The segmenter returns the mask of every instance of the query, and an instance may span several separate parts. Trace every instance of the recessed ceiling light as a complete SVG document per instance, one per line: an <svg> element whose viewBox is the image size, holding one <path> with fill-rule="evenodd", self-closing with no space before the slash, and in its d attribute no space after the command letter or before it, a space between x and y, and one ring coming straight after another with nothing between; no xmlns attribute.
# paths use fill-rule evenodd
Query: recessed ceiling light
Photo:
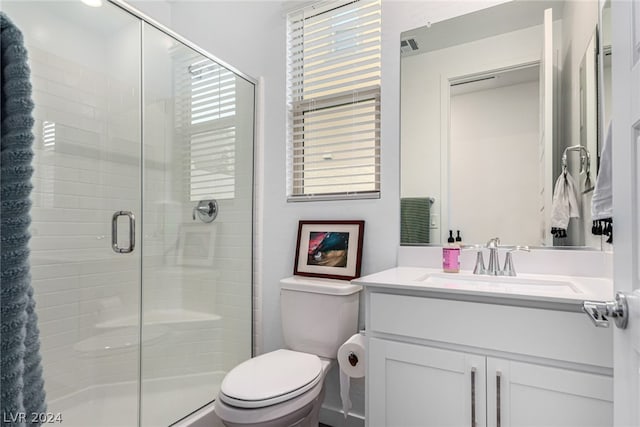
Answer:
<svg viewBox="0 0 640 427"><path fill-rule="evenodd" d="M102 0L81 0L83 4L93 7L101 7L102 5Z"/></svg>

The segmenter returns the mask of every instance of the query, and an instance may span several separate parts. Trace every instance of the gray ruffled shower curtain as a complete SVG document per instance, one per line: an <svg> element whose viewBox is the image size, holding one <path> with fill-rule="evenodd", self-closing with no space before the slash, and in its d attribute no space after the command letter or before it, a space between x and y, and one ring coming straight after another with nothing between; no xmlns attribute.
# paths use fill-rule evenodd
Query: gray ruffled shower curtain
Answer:
<svg viewBox="0 0 640 427"><path fill-rule="evenodd" d="M30 202L33 151L32 146L34 138L32 130L34 122L32 111L34 106L31 96L30 70L27 61L27 53L21 33L4 13L0 12L1 127L0 136L0 355L0 415L4 426L40 425L38 414L44 414L46 406L40 351L39 333L30 276L29 247Z"/></svg>

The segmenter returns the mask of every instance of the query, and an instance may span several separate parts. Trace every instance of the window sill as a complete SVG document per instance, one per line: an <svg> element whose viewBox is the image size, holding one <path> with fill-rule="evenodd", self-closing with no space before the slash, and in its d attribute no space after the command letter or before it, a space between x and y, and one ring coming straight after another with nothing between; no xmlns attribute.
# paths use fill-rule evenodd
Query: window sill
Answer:
<svg viewBox="0 0 640 427"><path fill-rule="evenodd" d="M366 199L380 199L380 194L379 190L374 192L351 193L341 194L331 194L311 195L289 196L287 198L287 202L304 202L327 201L355 200Z"/></svg>

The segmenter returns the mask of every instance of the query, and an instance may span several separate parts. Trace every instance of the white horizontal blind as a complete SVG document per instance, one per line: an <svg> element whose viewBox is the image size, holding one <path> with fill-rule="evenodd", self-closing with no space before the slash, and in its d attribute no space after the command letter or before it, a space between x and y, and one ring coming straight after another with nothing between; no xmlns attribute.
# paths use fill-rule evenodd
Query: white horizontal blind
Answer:
<svg viewBox="0 0 640 427"><path fill-rule="evenodd" d="M288 200L297 200L368 197L378 197L380 185L380 106L381 30L380 0L348 0L317 3L288 15L288 104L289 112L288 135Z"/></svg>
<svg viewBox="0 0 640 427"><path fill-rule="evenodd" d="M210 199L234 199L235 191L236 99L236 77L231 71L212 61L195 54L182 56L176 63L175 73L176 79L176 99L177 127L184 143L184 167L190 201L196 201Z"/></svg>

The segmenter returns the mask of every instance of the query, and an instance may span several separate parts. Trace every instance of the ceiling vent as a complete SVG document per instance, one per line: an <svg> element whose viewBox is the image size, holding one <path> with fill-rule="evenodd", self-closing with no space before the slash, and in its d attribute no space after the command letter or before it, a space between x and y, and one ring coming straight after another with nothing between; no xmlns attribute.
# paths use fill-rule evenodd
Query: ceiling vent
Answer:
<svg viewBox="0 0 640 427"><path fill-rule="evenodd" d="M409 38L411 39L401 40L400 46L401 44L401 53L405 53L409 52L416 51L418 50L418 46L416 40L413 38Z"/></svg>

